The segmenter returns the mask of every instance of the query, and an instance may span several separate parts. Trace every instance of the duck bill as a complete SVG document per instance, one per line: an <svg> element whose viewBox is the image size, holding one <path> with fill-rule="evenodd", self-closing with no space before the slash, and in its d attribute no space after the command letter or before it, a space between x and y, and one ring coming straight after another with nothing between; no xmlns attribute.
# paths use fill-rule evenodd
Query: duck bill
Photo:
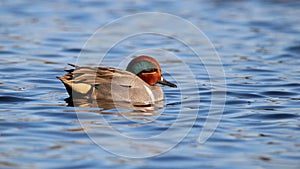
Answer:
<svg viewBox="0 0 300 169"><path fill-rule="evenodd" d="M174 84L166 80L162 77L161 76L161 80L157 83L164 85L175 88L177 88L177 85Z"/></svg>

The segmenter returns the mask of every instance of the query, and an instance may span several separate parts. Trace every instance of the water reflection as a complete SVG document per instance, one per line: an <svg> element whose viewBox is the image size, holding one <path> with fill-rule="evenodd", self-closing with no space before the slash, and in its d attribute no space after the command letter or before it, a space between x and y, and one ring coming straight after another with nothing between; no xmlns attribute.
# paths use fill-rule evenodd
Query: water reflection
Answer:
<svg viewBox="0 0 300 169"><path fill-rule="evenodd" d="M105 110L116 109L123 110L127 109L128 110L139 111L139 115L141 115L141 112L146 114L143 115L150 115L147 113L157 110L162 109L164 106L164 101L155 102L154 104L138 105L136 105L130 102L122 101L103 100L95 99L74 99L70 97L69 97L65 99L65 100L68 106L74 107L85 108L100 108L101 110ZM135 115L135 112L134 112L130 115Z"/></svg>

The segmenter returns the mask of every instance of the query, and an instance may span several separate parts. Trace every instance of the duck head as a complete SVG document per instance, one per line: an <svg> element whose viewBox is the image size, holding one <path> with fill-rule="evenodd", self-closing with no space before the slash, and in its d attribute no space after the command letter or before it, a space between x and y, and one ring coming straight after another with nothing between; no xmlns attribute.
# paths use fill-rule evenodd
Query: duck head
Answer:
<svg viewBox="0 0 300 169"><path fill-rule="evenodd" d="M138 76L147 83L152 86L158 83L164 85L176 88L177 86L174 84L168 81L163 78L160 66L158 62L153 58L149 56L141 56L134 58L128 65L126 69L126 70L135 74Z"/></svg>

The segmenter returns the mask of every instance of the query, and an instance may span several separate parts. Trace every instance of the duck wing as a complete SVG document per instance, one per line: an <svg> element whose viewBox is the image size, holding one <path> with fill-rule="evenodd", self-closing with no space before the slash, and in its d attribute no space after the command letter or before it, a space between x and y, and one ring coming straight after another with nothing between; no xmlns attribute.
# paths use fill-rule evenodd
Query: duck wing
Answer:
<svg viewBox="0 0 300 169"><path fill-rule="evenodd" d="M65 86L70 96L72 96L72 92L78 93L82 95L86 95L91 92L91 89L96 88L98 92L103 93L103 96L107 95L110 90L114 89L121 92L123 88L132 88L141 85L148 85L142 80L137 76L130 72L114 68L108 67L98 67L94 68L86 67L82 67L70 65L76 67L73 69L68 69L66 74L62 76L58 76L57 78L60 79Z"/></svg>

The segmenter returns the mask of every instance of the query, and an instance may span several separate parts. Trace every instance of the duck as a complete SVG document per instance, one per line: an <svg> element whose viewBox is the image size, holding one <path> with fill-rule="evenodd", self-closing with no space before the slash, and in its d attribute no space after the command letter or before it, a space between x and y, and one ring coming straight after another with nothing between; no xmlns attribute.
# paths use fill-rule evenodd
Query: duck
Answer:
<svg viewBox="0 0 300 169"><path fill-rule="evenodd" d="M107 101L116 103L121 102L128 102L135 106L151 105L164 100L164 94L162 88L158 84L159 84L175 88L178 86L168 81L163 77L161 67L157 60L150 56L146 56L142 55L132 59L125 70L109 67L86 67L68 64L74 68L65 70L67 73L62 76L56 76L62 82L65 87L67 92L72 99L88 99L99 100L107 103Z"/></svg>

